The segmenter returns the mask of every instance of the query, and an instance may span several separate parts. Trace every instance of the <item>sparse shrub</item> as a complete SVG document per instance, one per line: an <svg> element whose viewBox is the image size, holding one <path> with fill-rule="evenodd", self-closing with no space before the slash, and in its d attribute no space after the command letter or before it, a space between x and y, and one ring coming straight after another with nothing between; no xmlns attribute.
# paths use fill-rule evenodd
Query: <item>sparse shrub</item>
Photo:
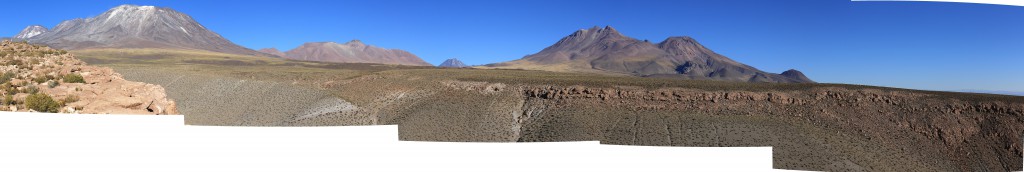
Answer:
<svg viewBox="0 0 1024 172"><path fill-rule="evenodd" d="M15 59L13 60L8 61L3 65L13 65L20 66L18 67L24 66L22 61L20 60Z"/></svg>
<svg viewBox="0 0 1024 172"><path fill-rule="evenodd" d="M59 101L60 108L61 107L65 106L69 103L77 102L80 99L77 96L73 95L68 95L63 99Z"/></svg>
<svg viewBox="0 0 1024 172"><path fill-rule="evenodd" d="M18 93L18 91L16 87L8 82L9 83L5 83L1 85L0 84L0 89L3 89L4 93L6 93L6 95L13 95L17 93Z"/></svg>
<svg viewBox="0 0 1024 172"><path fill-rule="evenodd" d="M10 94L9 94L5 96L4 95L3 102L0 102L1 103L4 105L12 105L16 104L15 100L14 100L12 95Z"/></svg>
<svg viewBox="0 0 1024 172"><path fill-rule="evenodd" d="M40 84L48 81L50 79L44 76L40 76L42 77L37 77L32 79L33 82Z"/></svg>
<svg viewBox="0 0 1024 172"><path fill-rule="evenodd" d="M40 112L46 112L55 113L59 111L60 106L58 102L53 100L50 96L43 93L36 93L28 96L25 101L27 108Z"/></svg>
<svg viewBox="0 0 1024 172"><path fill-rule="evenodd" d="M84 79L81 75L73 73L69 74L68 74L63 77L63 81L66 83L85 83Z"/></svg>
<svg viewBox="0 0 1024 172"><path fill-rule="evenodd" d="M30 85L25 88L24 93L33 94L38 93L38 91L39 91L37 87L33 85Z"/></svg>
<svg viewBox="0 0 1024 172"><path fill-rule="evenodd" d="M0 74L0 84L7 83L9 83L12 78L14 78L14 73L10 72L2 72L2 74Z"/></svg>

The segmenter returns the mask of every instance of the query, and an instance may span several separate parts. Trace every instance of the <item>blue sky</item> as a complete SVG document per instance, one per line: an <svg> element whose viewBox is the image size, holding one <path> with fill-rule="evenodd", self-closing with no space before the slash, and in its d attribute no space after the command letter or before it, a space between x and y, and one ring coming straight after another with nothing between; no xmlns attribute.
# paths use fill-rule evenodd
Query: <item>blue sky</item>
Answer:
<svg viewBox="0 0 1024 172"><path fill-rule="evenodd" d="M38 24L51 28L63 20L92 17L120 4L152 5L172 8L190 15L206 27L236 43L254 49L273 47L286 51L307 42L333 41L343 43L356 38L370 45L407 50L435 65L452 56L472 65L513 60L538 51L578 29L610 25L627 36L659 42L670 36L691 36L716 52L765 71L778 73L791 68L799 69L817 82L858 84L933 90L992 90L1024 92L1024 7L957 3L921 2L852 2L841 0L774 1L656 1L635 0L625 1L554 1L532 0L497 1L302 1L131 1L53 1L41 6L30 1L5 2L4 15L0 16L0 35L12 36L28 25Z"/></svg>

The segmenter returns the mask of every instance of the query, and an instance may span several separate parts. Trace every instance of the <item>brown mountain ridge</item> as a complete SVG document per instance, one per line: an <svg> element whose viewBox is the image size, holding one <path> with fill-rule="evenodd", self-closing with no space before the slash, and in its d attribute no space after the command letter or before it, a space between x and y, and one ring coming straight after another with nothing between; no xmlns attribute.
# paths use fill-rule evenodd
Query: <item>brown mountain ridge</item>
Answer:
<svg viewBox="0 0 1024 172"><path fill-rule="evenodd" d="M343 44L332 42L314 42L306 43L294 49L284 52L284 58L296 60L328 62L347 63L367 63L390 64L421 66L434 66L415 55L406 51L398 49L387 49L365 44L358 40L353 40Z"/></svg>
<svg viewBox="0 0 1024 172"><path fill-rule="evenodd" d="M599 73L604 74L691 79L703 79L756 82L809 83L814 82L795 69L788 71L783 75L765 72L733 60L717 53L705 47L690 37L671 37L657 44L625 36L609 25L603 28L595 27L588 29L582 29L577 31L535 54L525 56L521 59L508 62L486 65L495 68L509 68L569 72Z"/></svg>

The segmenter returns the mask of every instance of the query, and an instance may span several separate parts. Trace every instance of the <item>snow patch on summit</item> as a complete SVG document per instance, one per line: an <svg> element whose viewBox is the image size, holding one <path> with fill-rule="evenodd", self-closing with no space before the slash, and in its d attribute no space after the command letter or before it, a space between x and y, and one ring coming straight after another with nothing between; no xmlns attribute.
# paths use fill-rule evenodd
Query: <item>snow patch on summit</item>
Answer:
<svg viewBox="0 0 1024 172"><path fill-rule="evenodd" d="M36 36L40 34L42 34L42 32L34 30L29 32L24 35L17 37L20 38L24 39L26 38L30 38Z"/></svg>
<svg viewBox="0 0 1024 172"><path fill-rule="evenodd" d="M38 25L32 25L34 26L29 26L24 29L18 34L13 38L22 39L26 39L34 37L42 34L49 31L46 28Z"/></svg>
<svg viewBox="0 0 1024 172"><path fill-rule="evenodd" d="M110 11L110 15L106 18L106 20L110 20L115 16L116 16L122 12L127 11L138 11L147 12L152 11L157 8L154 7L156 6L142 6L126 5L122 5Z"/></svg>
<svg viewBox="0 0 1024 172"><path fill-rule="evenodd" d="M119 13L125 9L126 8L117 8L112 11L111 10L110 16L109 14L106 20L110 20L111 19Z"/></svg>

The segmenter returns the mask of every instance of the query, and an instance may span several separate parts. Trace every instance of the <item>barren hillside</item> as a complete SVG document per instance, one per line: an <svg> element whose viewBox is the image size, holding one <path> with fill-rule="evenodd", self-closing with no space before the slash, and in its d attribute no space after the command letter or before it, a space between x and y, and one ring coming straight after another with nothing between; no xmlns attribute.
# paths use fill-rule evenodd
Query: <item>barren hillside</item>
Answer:
<svg viewBox="0 0 1024 172"><path fill-rule="evenodd" d="M765 72L751 66L746 65L719 54L704 46L691 37L670 37L656 44L646 40L640 40L626 36L609 26L601 28L596 27L588 29L581 29L563 38L554 44L534 54L528 55L518 60L482 66L478 68L523 69L566 72L573 72L667 78L707 80L720 80L754 82L810 83L814 82L798 71L791 69L788 74L778 74Z"/></svg>
<svg viewBox="0 0 1024 172"><path fill-rule="evenodd" d="M358 40L353 40L342 44L331 42L314 42L306 43L294 49L284 52L286 58L296 60L346 63L365 63L394 64L418 66L433 66L415 55L406 51L398 49L388 49L365 44Z"/></svg>

